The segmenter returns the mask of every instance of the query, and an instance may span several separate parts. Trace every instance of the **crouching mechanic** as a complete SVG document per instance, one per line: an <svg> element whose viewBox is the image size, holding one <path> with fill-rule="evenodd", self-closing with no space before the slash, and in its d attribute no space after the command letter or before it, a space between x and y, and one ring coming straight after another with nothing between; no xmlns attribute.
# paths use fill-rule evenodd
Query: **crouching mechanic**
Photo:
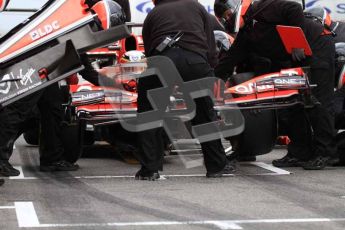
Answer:
<svg viewBox="0 0 345 230"><path fill-rule="evenodd" d="M249 7L243 17L244 24L240 26L238 18L241 0L219 0L226 10L223 14L224 20L235 27L240 28L234 43L229 50L227 57L221 60L216 69L216 74L221 76L232 70L232 68L245 59L250 53L254 53L271 61L271 71L279 71L280 69L295 66L311 66L310 83L318 86L312 90L313 95L319 103L305 112L309 115L305 116L304 108L297 107L292 109L289 118L289 135L291 141L288 147L288 152L286 156L281 159L272 161L274 165L279 167L290 166L298 166L302 165L304 169L323 169L330 158L334 158L336 153L334 141L334 134L335 136L333 109L334 59L335 52L333 39L331 35L323 35L324 26L304 16L302 6L298 3L285 0L262 0L254 1ZM304 32L313 52L313 56L306 58L303 49L293 49L292 55L287 53L276 30L276 25L283 25L301 27Z"/></svg>
<svg viewBox="0 0 345 230"><path fill-rule="evenodd" d="M64 89L60 89L59 84L55 83L45 89L24 98L4 108L0 113L0 174L4 176L17 176L21 173L8 162L13 152L13 145L17 138L25 131L26 123L31 117L34 110L38 108L40 112L40 123L41 129L39 137L40 167L40 171L56 171L54 170L64 171L77 170L79 165L71 164L63 159L64 149L61 139L61 127L64 116L64 110L62 105L65 101L64 99L69 92Z"/></svg>
<svg viewBox="0 0 345 230"><path fill-rule="evenodd" d="M145 19L142 32L146 56L162 55L171 59L185 82L198 79L205 77L214 76L213 71L210 65L215 65L216 57L215 41L209 15L202 5L193 0L154 0L155 7L150 12ZM138 157L141 164L141 169L136 173L135 178L139 180L154 180L159 178L158 170L162 170L162 166L164 149L163 150L162 128L157 128L139 133L139 144L141 147L141 153ZM201 144L205 164L207 171L206 177L217 177L234 172L235 166L227 161L220 139ZM140 113L152 110L151 105L147 97L147 93L150 89L157 88L162 86L159 80L156 76L149 76L139 80L138 89L138 112ZM196 105L196 114L192 121L192 125L215 121L216 117L211 98L207 97L203 97L194 100ZM161 52L156 51L156 48L169 36L173 37L180 30L183 34L174 47L167 48Z"/></svg>
<svg viewBox="0 0 345 230"><path fill-rule="evenodd" d="M335 128L339 130L344 128L345 124L345 86L341 84L343 83L341 74L345 63L345 23L341 21L335 21L331 19L330 15L325 8L319 7L313 7L305 10L305 15L310 18L321 24L325 27L325 32L331 33L334 37L336 52L335 85L337 89L335 92L334 106L335 110ZM335 162L334 166L345 166L345 143L344 132L339 132L341 133L337 133L336 139L337 149L337 157L339 158L339 162Z"/></svg>

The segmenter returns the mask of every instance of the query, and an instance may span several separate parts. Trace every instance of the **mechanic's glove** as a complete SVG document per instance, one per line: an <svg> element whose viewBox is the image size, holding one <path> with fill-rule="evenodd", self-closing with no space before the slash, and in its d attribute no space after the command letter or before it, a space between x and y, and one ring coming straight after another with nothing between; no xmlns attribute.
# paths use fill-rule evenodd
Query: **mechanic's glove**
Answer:
<svg viewBox="0 0 345 230"><path fill-rule="evenodd" d="M291 56L292 54L292 60L296 62L299 62L306 58L305 53L303 48L293 48L292 51Z"/></svg>

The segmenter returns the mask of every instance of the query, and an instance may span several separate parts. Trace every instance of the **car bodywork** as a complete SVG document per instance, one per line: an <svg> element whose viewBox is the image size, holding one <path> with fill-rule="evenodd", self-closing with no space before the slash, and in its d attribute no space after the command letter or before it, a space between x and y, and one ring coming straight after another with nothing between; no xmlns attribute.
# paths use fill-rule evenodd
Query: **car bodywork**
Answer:
<svg viewBox="0 0 345 230"><path fill-rule="evenodd" d="M111 28L104 30L94 30L95 20L99 20L96 12L92 13L89 6L86 1L61 0L49 0L42 8L27 19L12 29L7 34L0 38L0 69L1 83L4 89L1 94L0 102L1 106L5 106L19 99L45 87L63 79L70 75L79 71L83 68L79 58L79 54L84 53L94 48L108 44L115 40L123 38L129 35L128 28L124 25ZM65 17L65 13L73 10L69 17Z"/></svg>

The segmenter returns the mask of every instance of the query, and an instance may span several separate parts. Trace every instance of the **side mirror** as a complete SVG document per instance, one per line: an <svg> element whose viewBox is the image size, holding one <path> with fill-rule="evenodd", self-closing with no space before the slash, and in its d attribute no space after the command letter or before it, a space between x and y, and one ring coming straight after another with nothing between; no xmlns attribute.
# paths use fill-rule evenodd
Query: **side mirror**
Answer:
<svg viewBox="0 0 345 230"><path fill-rule="evenodd" d="M0 12L4 11L10 0L0 0Z"/></svg>

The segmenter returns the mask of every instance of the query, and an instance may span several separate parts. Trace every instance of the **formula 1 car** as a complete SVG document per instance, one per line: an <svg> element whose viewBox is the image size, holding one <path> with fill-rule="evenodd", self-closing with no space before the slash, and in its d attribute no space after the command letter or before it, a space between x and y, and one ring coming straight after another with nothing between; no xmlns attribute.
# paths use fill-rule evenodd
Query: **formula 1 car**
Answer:
<svg viewBox="0 0 345 230"><path fill-rule="evenodd" d="M278 72L255 77L251 74L241 74L232 77L232 86L226 89L223 93L220 87L215 84L215 109L219 111L229 111L241 109L242 113L245 117L246 127L242 135L243 141L241 151L247 155L258 155L270 152L274 147L277 135L277 116L274 110L278 108L285 108L297 104L312 105L309 97L311 88L306 75L302 68L293 68ZM121 127L121 119L132 119L136 117L136 101L137 97L136 90L136 79L146 68L146 64L142 62L133 62L129 63L121 63L111 67L105 67L102 69L106 75L120 83L116 88L105 85L102 87L79 85L76 93L72 93L71 114L80 122L84 144L90 140L90 131L102 130L102 138L110 143L117 149L120 154L135 153L137 149L135 133L128 131ZM171 97L170 110L181 111L185 110L187 106L180 92L176 91ZM198 141L184 140L190 144L184 144L186 149L194 150L198 148ZM174 151L174 142L182 140L167 140L167 150ZM88 104L88 103L99 101L95 104Z"/></svg>
<svg viewBox="0 0 345 230"><path fill-rule="evenodd" d="M111 26L111 9L109 0L105 0L92 5L90 0L81 1L69 0L49 0L42 8L26 20L15 27L0 39L0 76L1 78L0 105L5 106L36 91L46 87L79 71L83 68L78 55L97 47L104 46L129 35L128 28L124 25L117 24ZM0 0L0 10L4 10L10 0ZM68 17L66 17L66 12L74 11Z"/></svg>
<svg viewBox="0 0 345 230"><path fill-rule="evenodd" d="M137 150L135 134L122 128L120 124L120 119L131 119L136 117L136 77L146 70L146 64L138 61L144 56L138 51L138 37L133 37L137 39L137 44L134 51L128 53L128 49L123 50L121 55L117 47L126 47L130 42L124 40L107 49L105 54L109 54L109 48L118 52L112 52L111 58L105 58L101 50L89 52L90 57L94 58L94 63L104 75L118 83L116 87L107 85L100 87L85 85L72 86L72 99L68 109L68 121L77 125L73 134L75 138L71 138L72 131L66 140L74 142L68 146L80 146L69 160L73 162L79 158L84 144L91 144L97 137L98 133L101 133L101 138L114 145L121 152L133 152ZM243 113L246 119L246 128L242 136L242 145L241 150L247 154L257 155L270 152L274 146L277 134L277 118L274 109L287 107L296 104L310 105L310 86L305 72L300 68L295 68L253 78L252 74L243 74L232 77L231 87L225 90L224 95L221 86L217 88L215 97L217 102L215 108L220 111L225 110L244 109ZM186 107L182 95L177 91L172 97L170 109L183 111ZM118 60L126 56L132 62L122 63ZM112 66L106 66L114 63L117 58L116 65ZM170 141L173 145L175 140Z"/></svg>
<svg viewBox="0 0 345 230"><path fill-rule="evenodd" d="M298 104L303 104L311 107L310 92L311 87L305 72L302 68L293 68L278 72L255 77L252 73L239 74L231 77L226 90L215 83L214 91L216 104L215 109L219 111L227 111L241 109L245 118L246 126L241 136L241 143L240 154L254 156L270 152L275 145L278 132L278 121L276 109L283 108ZM85 144L92 144L94 140L105 140L113 145L120 154L137 152L135 133L125 130L121 125L121 119L132 119L136 117L136 101L137 97L136 86L137 78L147 67L146 62L137 62L145 56L139 50L131 51L124 50L122 57L118 55L117 65L104 67L99 70L105 76L118 83L116 87L105 84L101 88L89 84L73 86L72 100L69 109L74 121L79 121L81 138L75 143L80 143L81 147ZM170 110L183 111L186 107L183 95L177 91L171 97ZM199 148L197 140L189 140L183 151L187 149L194 150ZM182 140L167 140L167 146L173 146L177 142ZM220 49L229 46L220 44ZM141 42L135 49L141 49ZM174 152L173 147L166 149ZM120 60L125 59L125 64Z"/></svg>
<svg viewBox="0 0 345 230"><path fill-rule="evenodd" d="M239 151L241 155L254 156L270 152L274 146L279 132L277 109L284 108L299 104L309 107L313 106L314 100L311 95L311 90L314 86L309 84L307 75L308 70L301 68L284 69L279 72L267 74L255 77L252 73L245 73L232 76L228 83L228 88L223 92L222 88L215 85L214 90L216 101L215 109L221 111L237 109L241 109L243 116L245 117L246 127L240 137L240 147ZM127 66L122 64L111 67L102 68L109 77L116 79L121 79L122 85L110 94L110 89L104 90L103 98L103 102L97 105L77 106L76 109L79 119L94 127L112 127L106 140L115 145L121 146L118 151L135 151L135 134L124 131L120 125L120 118L132 118L136 116L136 92L135 94L136 81L134 71L135 68L142 71L146 68L145 64L138 62ZM176 94L171 96L171 104L170 108L181 110L185 109L183 98ZM340 88L344 83L344 72L342 58L338 57L337 65L341 66L337 72L337 87ZM86 99L92 95L92 91L87 93ZM101 87L93 90L103 91ZM117 100L114 100L114 95L116 95ZM125 74L130 77L124 78ZM93 94L96 98L98 94Z"/></svg>

